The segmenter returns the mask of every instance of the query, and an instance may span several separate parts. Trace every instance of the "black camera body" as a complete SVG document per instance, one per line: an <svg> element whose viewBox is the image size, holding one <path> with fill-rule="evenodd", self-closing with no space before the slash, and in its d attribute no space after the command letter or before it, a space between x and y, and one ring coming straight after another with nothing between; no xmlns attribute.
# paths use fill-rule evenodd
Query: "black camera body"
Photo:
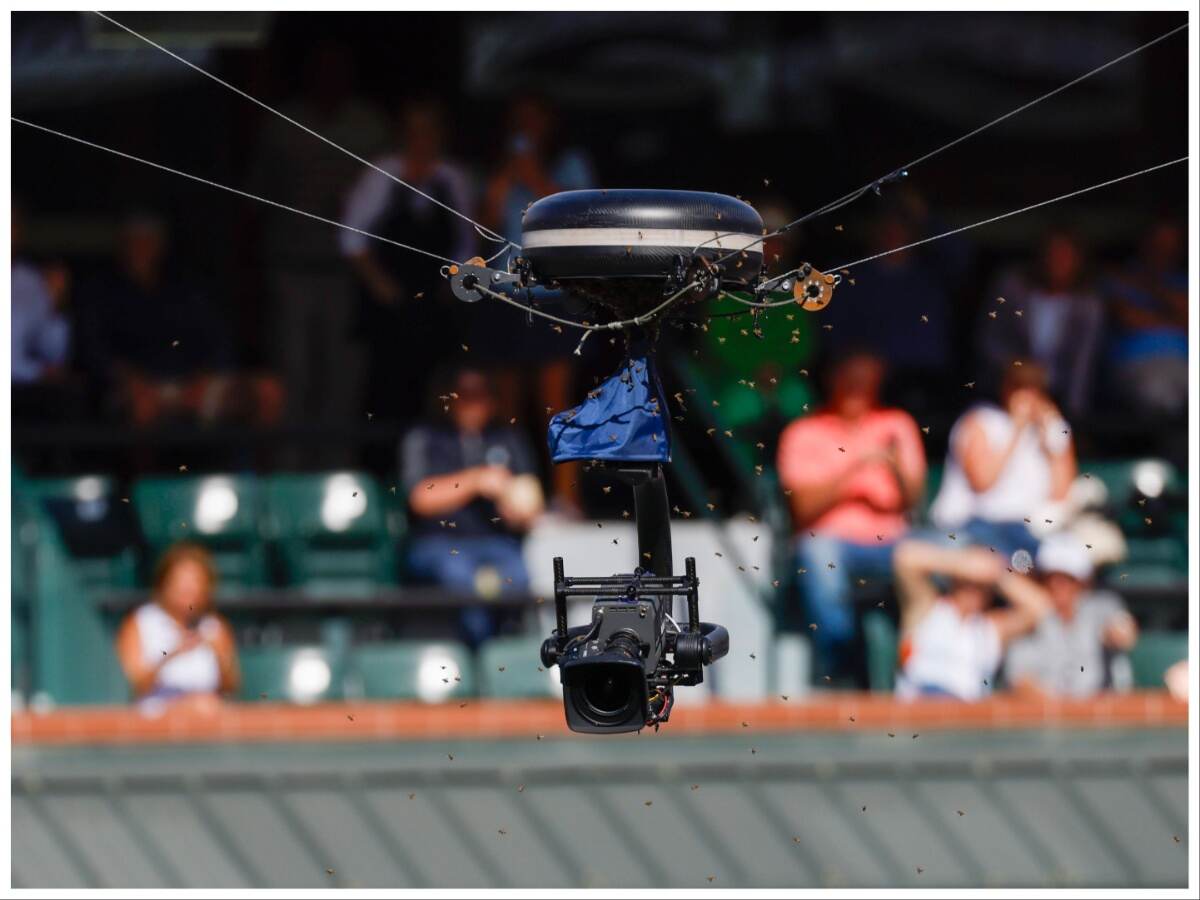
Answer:
<svg viewBox="0 0 1200 900"><path fill-rule="evenodd" d="M650 694L646 672L657 670L663 647L661 622L654 603L647 599L631 601L596 600L592 610L592 626L581 639L567 642L559 661L568 726L574 731L589 732L635 730L642 727L648 716Z"/></svg>
<svg viewBox="0 0 1200 900"><path fill-rule="evenodd" d="M701 684L704 667L728 652L728 632L721 626L698 621L698 584L694 559L688 557L684 576L656 576L639 567L633 574L591 578L566 578L561 557L554 561L557 629L542 645L543 664L560 666L567 724L571 730L586 733L623 733L663 724L669 719L676 686ZM566 628L566 600L572 596L594 596L591 625ZM671 614L674 596L687 596L689 613L686 627L677 624Z"/></svg>

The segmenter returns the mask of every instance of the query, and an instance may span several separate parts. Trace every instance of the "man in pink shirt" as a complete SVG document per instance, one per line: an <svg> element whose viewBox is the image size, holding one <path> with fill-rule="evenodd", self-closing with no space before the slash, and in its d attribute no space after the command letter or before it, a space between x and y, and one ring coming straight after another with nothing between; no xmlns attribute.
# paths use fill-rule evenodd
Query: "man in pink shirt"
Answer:
<svg viewBox="0 0 1200 900"><path fill-rule="evenodd" d="M907 514L921 500L926 472L924 451L917 424L905 411L879 407L879 395L884 373L883 361L868 352L853 352L833 364L828 376L828 405L817 413L794 421L782 432L778 453L779 478L792 509L799 578L813 625L818 675L831 675L844 670L849 643L855 634L855 620L851 597L852 578L891 575L893 545L909 530Z"/></svg>

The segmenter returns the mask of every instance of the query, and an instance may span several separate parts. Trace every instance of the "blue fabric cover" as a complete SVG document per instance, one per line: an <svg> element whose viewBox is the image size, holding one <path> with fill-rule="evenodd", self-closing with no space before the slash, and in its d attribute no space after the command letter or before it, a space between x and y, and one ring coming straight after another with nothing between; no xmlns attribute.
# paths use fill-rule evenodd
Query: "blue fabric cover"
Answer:
<svg viewBox="0 0 1200 900"><path fill-rule="evenodd" d="M633 355L622 364L620 369L590 393L584 403L572 409L558 413L551 420L548 432L548 445L554 463L576 460L605 460L635 462L670 462L669 428L666 418L668 407L651 355Z"/></svg>

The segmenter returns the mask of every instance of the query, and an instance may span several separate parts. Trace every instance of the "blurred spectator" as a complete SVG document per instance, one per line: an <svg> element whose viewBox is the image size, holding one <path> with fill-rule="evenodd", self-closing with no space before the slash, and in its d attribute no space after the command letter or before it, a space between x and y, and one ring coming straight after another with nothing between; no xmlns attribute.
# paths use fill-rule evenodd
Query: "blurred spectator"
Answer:
<svg viewBox="0 0 1200 900"><path fill-rule="evenodd" d="M1108 282L1107 290L1113 333L1108 358L1112 366L1114 386L1134 412L1177 415L1186 411L1188 392L1188 289L1183 228L1172 221L1160 221L1149 230L1142 242L1138 256Z"/></svg>
<svg viewBox="0 0 1200 900"><path fill-rule="evenodd" d="M816 399L811 378L801 374L801 368L813 364L819 316L793 313L786 307L760 315L756 321L747 316L712 318L698 334L705 365L695 367L688 378L703 382L719 404L718 420L722 429L731 429L744 441L772 446L786 425L802 415ZM801 243L798 229L793 229L766 239L762 252L775 272L783 271L783 262L799 259ZM765 229L772 232L796 218L796 212L770 199L760 207ZM771 299L781 299L786 295L779 293Z"/></svg>
<svg viewBox="0 0 1200 900"><path fill-rule="evenodd" d="M400 463L403 482L413 520L409 556L410 571L417 577L435 582L458 592L490 599L502 593L527 591L530 579L523 563L520 537L543 511L542 487L536 477L533 452L521 431L494 423L495 400L487 377L479 371L461 370L442 399L450 414L450 424L427 424L414 427L403 440ZM474 647L492 634L492 616L482 607L465 610L462 625L465 640Z"/></svg>
<svg viewBox="0 0 1200 900"><path fill-rule="evenodd" d="M978 325L978 344L981 357L996 372L1002 372L1017 359L1037 361L1047 372L1049 390L1060 399L1069 415L1078 416L1088 411L1104 325L1104 304L1089 280L1089 264L1083 246L1075 236L1062 230L1049 233L1043 241L1038 265L1032 273L1015 272L1000 280L997 301L986 305Z"/></svg>
<svg viewBox="0 0 1200 900"><path fill-rule="evenodd" d="M43 407L59 405L56 387L67 361L71 337L71 325L61 311L62 295L45 272L24 258L24 210L15 202L12 208L11 261L11 370L13 419L45 418Z"/></svg>
<svg viewBox="0 0 1200 900"><path fill-rule="evenodd" d="M1007 645L1034 629L1049 611L1045 592L1027 577L1007 569L1000 556L981 548L951 549L915 540L902 542L895 550L896 589L901 603L898 692L899 697L938 696L975 701L990 693ZM997 591L1009 604L1003 608L991 608L992 592ZM949 590L940 593L934 578L949 579Z"/></svg>
<svg viewBox="0 0 1200 900"><path fill-rule="evenodd" d="M1065 533L1058 533L1047 538L1039 547L1036 559L1037 572L1049 610L1031 634L1018 640L1009 648L1005 663L1005 678L1012 689L1060 696L1087 697L1114 686L1112 674L1112 655L1129 651L1137 640L1138 628L1119 596L1110 591L1093 589L1093 567L1090 553L1081 539Z"/></svg>
<svg viewBox="0 0 1200 900"><path fill-rule="evenodd" d="M531 96L518 97L510 108L504 161L488 183L485 202L485 215L502 236L519 242L525 209L537 199L561 191L582 189L592 186L595 180L590 162L582 150L555 147L557 124L555 113L543 99Z"/></svg>
<svg viewBox="0 0 1200 900"><path fill-rule="evenodd" d="M1009 364L1001 388L1001 405L980 404L965 412L951 429L949 451L941 486L930 512L934 524L943 531L961 532L964 538L1009 554L1020 548L1031 549L1037 544L1027 525L1050 504L1066 498L1077 471L1074 444L1068 425L1045 391L1045 373L1037 363Z"/></svg>
<svg viewBox="0 0 1200 900"><path fill-rule="evenodd" d="M349 232L341 232L341 248L357 273L360 289L358 328L368 347L368 411L404 420L420 415L431 371L460 349L454 321L459 311L445 291L437 261ZM351 226L463 262L474 254L475 232L468 222L374 170L367 170L353 187L342 221ZM445 124L443 106L432 100L409 101L400 111L395 124L396 150L374 161L378 168L408 183L445 205L468 216L472 214L466 178L460 169L445 158Z"/></svg>
<svg viewBox="0 0 1200 900"><path fill-rule="evenodd" d="M879 407L879 395L884 373L883 361L867 353L855 352L834 363L829 375L828 405L824 410L791 423L781 436L778 454L779 481L789 495L795 530L795 550L810 613L814 621L818 671L824 675L843 668L844 648L856 631L851 596L852 577L890 574L894 544L908 531L907 514L920 500L926 473L924 451L916 423L905 411Z"/></svg>
<svg viewBox="0 0 1200 900"><path fill-rule="evenodd" d="M879 353L889 366L889 394L907 409L915 412L941 400L947 376L957 361L953 356L955 327L952 290L965 271L969 258L966 242L952 238L920 248L889 253L853 273L853 285L844 279L838 299L823 316L834 327L825 338L830 347L867 346ZM904 188L891 195L896 199L870 223L866 256L896 250L940 229L930 219L928 208L918 192Z"/></svg>
<svg viewBox="0 0 1200 900"><path fill-rule="evenodd" d="M190 280L170 272L167 265L168 240L165 222L152 215L141 213L129 217L120 228L117 269L90 288L81 304L81 360L84 367L114 398L136 425L146 425L163 418L194 418L203 422L231 420L268 424L279 418L283 396L277 381L269 377L236 372L220 309Z"/></svg>
<svg viewBox="0 0 1200 900"><path fill-rule="evenodd" d="M271 209L264 214L263 261L268 280L271 365L281 374L287 390L287 416L290 421L326 423L359 415L364 366L353 337L356 313L353 278L346 269L335 235L327 226L284 211ZM347 193L363 168L360 163L275 116L265 117L253 175L254 191L332 220L340 220ZM355 59L349 47L325 40L308 52L302 70L303 86L298 96L280 107L286 115L367 159L384 149L387 133L386 120L372 106L355 96Z"/></svg>
<svg viewBox="0 0 1200 900"><path fill-rule="evenodd" d="M1171 665L1164 677L1165 684L1172 697L1180 702L1187 703L1189 695L1190 676L1189 661L1185 658Z"/></svg>
<svg viewBox="0 0 1200 900"><path fill-rule="evenodd" d="M231 694L239 688L241 680L234 637L228 622L215 611L212 600L218 578L209 553L197 544L179 543L168 549L159 560L153 580L153 597L126 617L117 634L116 647L119 662L130 683L135 699L147 705L186 700L200 707L209 706L218 695Z"/></svg>
<svg viewBox="0 0 1200 900"><path fill-rule="evenodd" d="M484 222L508 239L520 243L524 210L537 199L561 191L590 188L596 183L589 157L580 149L565 144L554 109L543 99L532 95L515 98L508 111L507 132L500 142L503 155L485 188ZM565 410L577 401L572 391L576 358L572 355L580 335L553 329L543 321L528 323L520 314L498 304L475 304L466 323L467 343L494 368L500 407L510 415L521 415L523 402L531 399L537 412ZM554 466L551 473L555 503L570 514L579 508L579 463ZM540 287L530 292L529 299L538 304L564 299L562 292ZM498 251L501 246L490 244L487 256ZM587 346L585 352L595 352L596 346Z"/></svg>

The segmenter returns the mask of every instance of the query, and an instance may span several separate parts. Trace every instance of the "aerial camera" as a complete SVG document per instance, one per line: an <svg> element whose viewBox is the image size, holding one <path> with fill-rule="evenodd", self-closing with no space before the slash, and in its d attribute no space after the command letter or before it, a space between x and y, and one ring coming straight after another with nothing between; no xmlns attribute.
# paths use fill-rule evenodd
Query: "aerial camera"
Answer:
<svg viewBox="0 0 1200 900"><path fill-rule="evenodd" d="M479 258L445 269L456 297L470 303L490 297L513 301L524 292L526 309L539 311L538 292L551 289L599 311L582 330L607 329L626 333L627 357L619 371L590 393L582 405L553 416L548 433L553 462L579 460L604 467L633 488L639 564L632 573L593 577L567 576L561 558L554 559L555 630L540 648L543 664L559 666L568 728L581 733L622 733L666 723L673 707L675 687L700 684L706 667L727 654L730 636L724 627L699 620L699 584L694 559L687 558L683 576L673 574L669 508L662 466L671 460L667 401L656 371L654 347L661 321L698 302L735 292L760 309L788 293L803 310L818 310L826 306L839 279L806 265L770 279L765 275L763 243L767 238L760 215L742 200L714 193L649 190L591 190L557 193L533 203L524 213L522 243L502 270ZM593 599L590 624L568 628L566 606L573 596ZM686 614L680 622L675 615L675 598L686 598Z"/></svg>

